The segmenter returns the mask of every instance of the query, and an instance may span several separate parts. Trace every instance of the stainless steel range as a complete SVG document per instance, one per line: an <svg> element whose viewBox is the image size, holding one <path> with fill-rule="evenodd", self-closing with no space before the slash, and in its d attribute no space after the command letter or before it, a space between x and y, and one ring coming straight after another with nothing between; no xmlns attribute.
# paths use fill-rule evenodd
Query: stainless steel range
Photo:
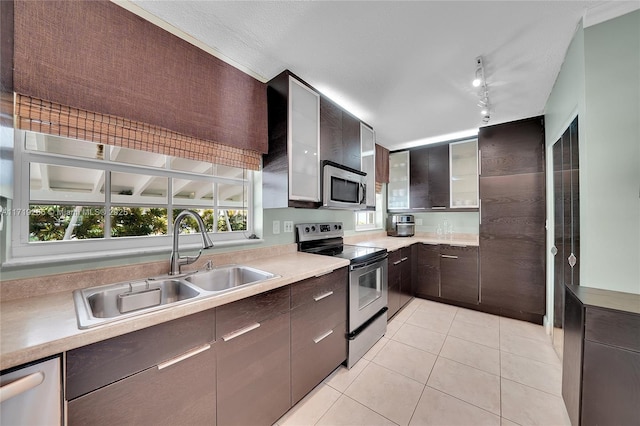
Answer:
<svg viewBox="0 0 640 426"><path fill-rule="evenodd" d="M296 224L298 250L303 252L344 258L350 260L349 273L349 296L348 319L348 352L347 367L351 368L386 332L387 318L387 277L388 258L387 249L354 245L347 245L343 243L343 231L341 222L328 222L324 223Z"/></svg>

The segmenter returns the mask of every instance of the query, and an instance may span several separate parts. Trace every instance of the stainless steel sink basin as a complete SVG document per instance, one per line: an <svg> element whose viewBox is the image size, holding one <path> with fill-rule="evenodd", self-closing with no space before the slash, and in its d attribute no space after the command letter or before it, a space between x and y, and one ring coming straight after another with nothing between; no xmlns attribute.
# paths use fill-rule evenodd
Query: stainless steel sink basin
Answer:
<svg viewBox="0 0 640 426"><path fill-rule="evenodd" d="M201 271L186 277L185 280L191 283L199 288L208 292L220 292L263 281L272 278L277 277L277 275L257 269L245 266L237 265L228 265L209 270Z"/></svg>
<svg viewBox="0 0 640 426"><path fill-rule="evenodd" d="M274 274L250 267L239 265L228 265L212 269L180 275L171 275L135 281L104 285L74 291L73 295L79 328L84 329L150 312L159 310L196 300L214 296L218 294L260 282L278 276Z"/></svg>
<svg viewBox="0 0 640 426"><path fill-rule="evenodd" d="M168 278L159 280L151 279L144 281L137 281L112 284L74 291L73 295L80 329L87 328L107 322L140 314L146 312L162 309L199 296L201 292L195 287L181 279Z"/></svg>

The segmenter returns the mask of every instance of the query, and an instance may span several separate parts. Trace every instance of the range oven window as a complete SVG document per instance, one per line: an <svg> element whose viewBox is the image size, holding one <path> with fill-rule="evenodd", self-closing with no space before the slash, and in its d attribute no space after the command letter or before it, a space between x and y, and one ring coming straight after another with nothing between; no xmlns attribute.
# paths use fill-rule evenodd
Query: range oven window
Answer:
<svg viewBox="0 0 640 426"><path fill-rule="evenodd" d="M336 177L331 177L331 200L349 203L359 203L359 183Z"/></svg>
<svg viewBox="0 0 640 426"><path fill-rule="evenodd" d="M382 293L382 283L383 281L381 276L382 272L382 268L377 268L358 277L358 308L362 309L369 305L381 297Z"/></svg>

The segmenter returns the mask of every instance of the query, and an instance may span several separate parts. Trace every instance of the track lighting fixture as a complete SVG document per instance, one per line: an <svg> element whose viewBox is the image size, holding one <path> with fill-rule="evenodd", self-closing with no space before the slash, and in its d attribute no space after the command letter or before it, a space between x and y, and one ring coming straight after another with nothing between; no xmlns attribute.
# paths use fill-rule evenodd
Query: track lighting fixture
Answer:
<svg viewBox="0 0 640 426"><path fill-rule="evenodd" d="M479 88L478 93L479 101L477 105L481 108L481 114L483 117L482 119L483 123L488 123L490 119L490 112L491 110L487 85L485 78L484 68L483 64L483 60L481 56L476 58L476 65L475 76L472 82L473 87Z"/></svg>

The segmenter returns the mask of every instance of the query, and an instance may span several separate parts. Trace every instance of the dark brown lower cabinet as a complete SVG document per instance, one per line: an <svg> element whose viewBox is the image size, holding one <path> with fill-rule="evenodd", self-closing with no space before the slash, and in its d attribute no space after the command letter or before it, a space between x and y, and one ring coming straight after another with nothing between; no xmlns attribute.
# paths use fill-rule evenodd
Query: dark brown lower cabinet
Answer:
<svg viewBox="0 0 640 426"><path fill-rule="evenodd" d="M411 246L389 252L388 263L388 309L387 318L390 318L398 312L404 305L410 301L413 296L412 275L412 262Z"/></svg>
<svg viewBox="0 0 640 426"><path fill-rule="evenodd" d="M291 290L292 303L291 320L291 389L292 405L301 399L336 368L347 359L347 341L346 337L348 272L345 267L331 273L293 284Z"/></svg>
<svg viewBox="0 0 640 426"><path fill-rule="evenodd" d="M440 248L438 244L425 244L416 244L416 254L414 258L415 266L414 289L414 294L419 297L427 298L440 297Z"/></svg>
<svg viewBox="0 0 640 426"><path fill-rule="evenodd" d="M440 245L440 275L441 297L450 300L473 304L477 304L479 296L478 281L478 247L464 246Z"/></svg>
<svg viewBox="0 0 640 426"><path fill-rule="evenodd" d="M400 307L404 306L412 299L413 295L412 270L413 261L412 250L411 246L407 247L400 248L401 261L400 266L400 301Z"/></svg>
<svg viewBox="0 0 640 426"><path fill-rule="evenodd" d="M290 288L288 286L215 308L217 309L217 425L271 425L291 407L290 340Z"/></svg>
<svg viewBox="0 0 640 426"><path fill-rule="evenodd" d="M640 295L603 290L571 285L567 286L565 305L563 368L562 394L572 425L627 425L638 424L640 417L640 327Z"/></svg>
<svg viewBox="0 0 640 426"><path fill-rule="evenodd" d="M104 425L147 424L172 426L177 425L216 425L216 377L215 364L216 358L215 343L211 347L196 355L167 366L161 365L152 367L75 399L68 403L68 425Z"/></svg>
<svg viewBox="0 0 640 426"><path fill-rule="evenodd" d="M214 309L202 312L75 349L66 353L66 375L65 398L68 402L68 425L159 424L214 424L216 417L216 359L214 338L215 322Z"/></svg>

